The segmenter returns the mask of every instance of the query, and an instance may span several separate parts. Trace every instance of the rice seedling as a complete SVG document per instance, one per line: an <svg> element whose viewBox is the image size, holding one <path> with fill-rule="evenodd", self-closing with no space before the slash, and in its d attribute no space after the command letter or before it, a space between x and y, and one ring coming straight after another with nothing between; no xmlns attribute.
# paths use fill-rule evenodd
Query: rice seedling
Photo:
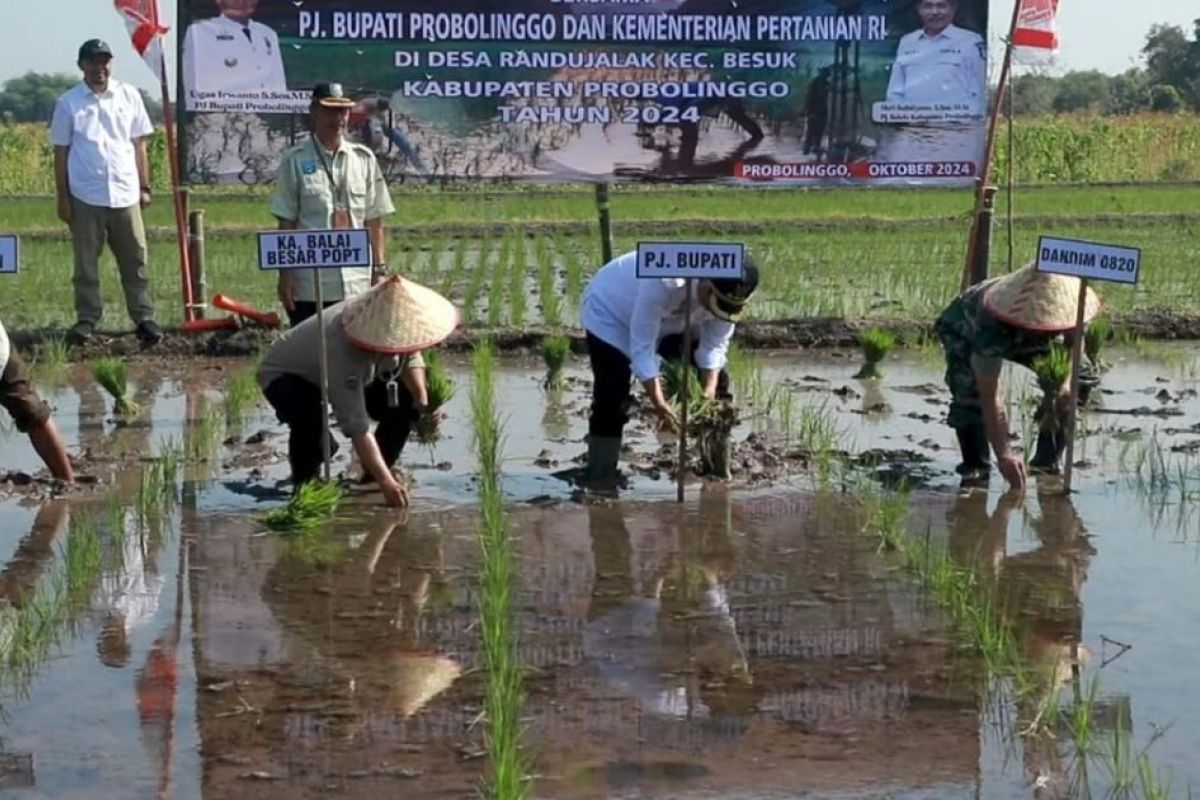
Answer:
<svg viewBox="0 0 1200 800"><path fill-rule="evenodd" d="M1071 357L1066 348L1055 343L1048 353L1035 359L1032 365L1042 396L1034 416L1038 423L1041 431L1056 433L1061 431L1066 422L1059 410L1059 398L1071 374Z"/></svg>
<svg viewBox="0 0 1200 800"><path fill-rule="evenodd" d="M693 368L685 370L684 362L677 359L669 359L662 362L661 375L664 396L667 400L679 407L682 401L685 371L687 376L689 413L697 411L703 402L703 392L699 377L698 370Z"/></svg>
<svg viewBox="0 0 1200 800"><path fill-rule="evenodd" d="M732 403L716 400L704 400L689 419L689 433L697 448L700 475L709 476L722 480L729 480L732 476L732 457L731 434L739 419L737 410Z"/></svg>
<svg viewBox="0 0 1200 800"><path fill-rule="evenodd" d="M469 326L476 323L478 311L478 304L484 286L491 274L492 267L490 263L493 246L493 238L485 235L481 244L477 264L470 277L463 297L462 306L464 317L464 323Z"/></svg>
<svg viewBox="0 0 1200 800"><path fill-rule="evenodd" d="M466 236L458 239L454 249L451 267L442 277L439 291L444 296L449 297L462 280L466 273L466 260L469 242Z"/></svg>
<svg viewBox="0 0 1200 800"><path fill-rule="evenodd" d="M894 349L897 341L893 333L877 328L869 328L860 334L859 341L864 357L864 363L854 378L859 379L877 379L883 376L879 366L883 359Z"/></svg>
<svg viewBox="0 0 1200 800"><path fill-rule="evenodd" d="M509 265L509 271L506 278L508 313L508 324L512 327L519 328L524 325L527 304L526 283L526 247L523 239L518 239L515 255Z"/></svg>
<svg viewBox="0 0 1200 800"><path fill-rule="evenodd" d="M60 336L52 336L43 340L35 356L30 362L30 370L36 380L51 383L56 383L64 377L69 365L67 345L64 338Z"/></svg>
<svg viewBox="0 0 1200 800"><path fill-rule="evenodd" d="M307 531L322 525L331 519L343 496L343 491L337 484L318 481L309 481L299 486L287 503L282 507L266 513L260 519L267 528L277 531Z"/></svg>
<svg viewBox="0 0 1200 800"><path fill-rule="evenodd" d="M440 438L441 410L454 396L455 388L438 351L430 349L422 354L425 361L425 377L428 402L426 412L422 414L416 425L417 440L424 445L434 445Z"/></svg>
<svg viewBox="0 0 1200 800"><path fill-rule="evenodd" d="M223 399L225 422L228 427L236 427L242 423L250 410L258 403L262 395L254 369L239 371L227 382Z"/></svg>
<svg viewBox="0 0 1200 800"><path fill-rule="evenodd" d="M486 792L489 797L519 800L529 796L528 759L522 750L520 714L524 699L522 669L520 665L514 603L517 576L514 566L515 553L504 514L500 470L503 446L503 430L496 406L494 391L495 354L486 340L475 349L471 403L475 447L479 471L479 499L481 514L478 535L481 553L479 615L486 680L484 708L487 723L486 740L491 766L491 783Z"/></svg>
<svg viewBox="0 0 1200 800"><path fill-rule="evenodd" d="M581 303L584 286L584 280L582 260L578 251L573 248L568 248L564 254L565 281L565 296L573 311L578 312Z"/></svg>
<svg viewBox="0 0 1200 800"><path fill-rule="evenodd" d="M561 322L561 301L558 290L553 256L549 249L546 237L537 237L535 248L535 253L537 262L539 299L543 323L549 326L558 326Z"/></svg>
<svg viewBox="0 0 1200 800"><path fill-rule="evenodd" d="M125 363L119 359L110 357L103 357L94 362L92 370L93 377L99 385L114 398L114 413L119 419L127 420L137 415L140 410L137 405L128 395L127 377Z"/></svg>
<svg viewBox="0 0 1200 800"><path fill-rule="evenodd" d="M220 443L222 432L222 414L217 409L209 407L204 410L191 424L186 442L186 450L189 461L200 462L208 461Z"/></svg>
<svg viewBox="0 0 1200 800"><path fill-rule="evenodd" d="M1102 316L1094 319L1086 328L1084 343L1085 354L1090 362L1098 368L1102 365L1100 354L1104 345L1113 338L1113 327L1107 317Z"/></svg>
<svg viewBox="0 0 1200 800"><path fill-rule="evenodd" d="M489 276L490 280L488 294L488 323L490 327L496 328L501 324L504 306L505 276L509 273L511 263L517 258L516 249L520 243L515 234L509 233L503 238L497 263Z"/></svg>
<svg viewBox="0 0 1200 800"><path fill-rule="evenodd" d="M541 355L547 370L547 374L544 383L545 388L552 390L559 389L563 386L563 370L571 351L571 341L569 337L564 335L548 335L543 337L541 345Z"/></svg>

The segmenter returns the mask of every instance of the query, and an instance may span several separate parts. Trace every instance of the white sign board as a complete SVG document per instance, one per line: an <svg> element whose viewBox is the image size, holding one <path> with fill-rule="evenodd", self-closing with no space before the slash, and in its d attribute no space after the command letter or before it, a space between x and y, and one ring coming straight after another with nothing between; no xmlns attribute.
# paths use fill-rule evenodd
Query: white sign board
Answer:
<svg viewBox="0 0 1200 800"><path fill-rule="evenodd" d="M0 274L14 274L18 272L19 264L19 238L15 235L0 235Z"/></svg>
<svg viewBox="0 0 1200 800"><path fill-rule="evenodd" d="M691 242L639 242L637 250L637 278L648 278L742 279L745 246L740 244Z"/></svg>
<svg viewBox="0 0 1200 800"><path fill-rule="evenodd" d="M264 270L280 270L308 268L372 267L372 257L368 231L364 229L332 229L326 230L279 231L262 232L258 233L259 267Z"/></svg>
<svg viewBox="0 0 1200 800"><path fill-rule="evenodd" d="M1093 280L1133 284L1138 282L1141 253L1139 249L1113 245L1107 245L1088 241L1042 236L1039 240L1036 264L1037 271L1068 275Z"/></svg>

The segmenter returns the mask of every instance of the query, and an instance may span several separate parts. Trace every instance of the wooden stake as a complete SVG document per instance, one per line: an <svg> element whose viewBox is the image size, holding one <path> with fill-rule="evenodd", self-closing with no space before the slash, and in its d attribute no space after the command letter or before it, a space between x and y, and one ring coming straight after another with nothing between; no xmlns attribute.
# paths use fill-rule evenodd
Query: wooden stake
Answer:
<svg viewBox="0 0 1200 800"><path fill-rule="evenodd" d="M608 183L597 183L595 187L596 201L597 206L601 241L602 263L607 264L613 259L613 248L608 188Z"/></svg>
<svg viewBox="0 0 1200 800"><path fill-rule="evenodd" d="M331 475L331 466L328 383L328 361L323 296L320 269L313 267L312 272L314 282L319 344L319 375L320 381L322 454L323 464L323 479L328 482Z"/></svg>
<svg viewBox="0 0 1200 800"><path fill-rule="evenodd" d="M960 292L964 292L971 284L971 277L979 228L982 222L985 193L992 180L992 160L994 155L998 116L1004 100L1014 52L1013 38L1017 25L1022 0L1014 0L1014 7L1003 59L999 81L989 119L985 150L981 171L976 190L976 204L960 286Z"/></svg>
<svg viewBox="0 0 1200 800"><path fill-rule="evenodd" d="M1074 446L1077 424L1080 368L1084 341L1084 321L1088 284L1087 279L1081 279L1077 305L1077 311L1073 342L1068 415L1066 460L1064 468L1064 493L1070 493L1073 474Z"/></svg>
<svg viewBox="0 0 1200 800"><path fill-rule="evenodd" d="M682 356L683 365L681 395L682 408L680 418L679 451L677 462L677 503L683 503L687 458L687 439L689 414L690 376L692 358L691 349L692 340L691 321L693 278L686 278L685 283L686 298L685 303L685 328L683 333Z"/></svg>

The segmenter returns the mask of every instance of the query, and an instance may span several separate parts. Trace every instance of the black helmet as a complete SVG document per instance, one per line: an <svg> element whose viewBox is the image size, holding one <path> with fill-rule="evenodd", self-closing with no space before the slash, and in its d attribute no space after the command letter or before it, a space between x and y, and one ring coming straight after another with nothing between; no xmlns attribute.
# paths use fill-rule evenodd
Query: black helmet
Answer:
<svg viewBox="0 0 1200 800"><path fill-rule="evenodd" d="M716 316L727 321L736 321L740 316L759 282L759 275L756 263L747 252L743 257L743 276L739 279L711 279L710 283L713 289L707 303L708 310Z"/></svg>

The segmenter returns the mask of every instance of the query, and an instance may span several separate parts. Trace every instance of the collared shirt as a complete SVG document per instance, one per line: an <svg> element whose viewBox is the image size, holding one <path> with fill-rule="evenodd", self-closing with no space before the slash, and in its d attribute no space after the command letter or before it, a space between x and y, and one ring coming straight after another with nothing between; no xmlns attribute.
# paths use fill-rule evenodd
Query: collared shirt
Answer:
<svg viewBox="0 0 1200 800"><path fill-rule="evenodd" d="M658 342L667 335L682 333L685 327L686 280L682 279L639 279L636 274L636 252L630 252L616 258L597 272L585 291L582 303L581 320L585 329L630 358L634 375L640 382L659 376ZM728 347L736 325L717 317L699 304L697 296L699 282L693 281L691 318L693 335L697 338L696 364L703 370L717 370L725 365Z"/></svg>
<svg viewBox="0 0 1200 800"><path fill-rule="evenodd" d="M277 33L266 25L252 20L245 25L223 15L195 22L188 27L183 46L184 92L208 92L287 91L286 81Z"/></svg>
<svg viewBox="0 0 1200 800"><path fill-rule="evenodd" d="M356 347L343 335L342 314L344 302L324 310L328 372L329 400L335 419L345 435L352 436L368 432L371 424L366 407L364 388L375 378L377 367L380 371L408 367L417 368L424 367L424 360L419 353L400 358L398 364L393 356L370 352ZM319 343L320 329L315 315L285 333L269 347L263 359L257 375L259 384L264 390L275 379L287 374L295 375L315 385L320 386Z"/></svg>
<svg viewBox="0 0 1200 800"><path fill-rule="evenodd" d="M976 33L951 25L931 38L922 30L911 32L900 39L886 95L887 102L921 104L967 102L981 109L985 90L986 66L986 47L982 38Z"/></svg>
<svg viewBox="0 0 1200 800"><path fill-rule="evenodd" d="M0 323L0 374L2 374L8 363L10 352L10 343L5 329L2 323Z"/></svg>
<svg viewBox="0 0 1200 800"><path fill-rule="evenodd" d="M141 196L133 141L151 135L153 128L141 96L133 86L110 79L106 91L97 94L82 82L59 97L55 105L50 132L51 145L69 148L67 167L69 188L72 196L89 205L113 208L126 208L137 204Z"/></svg>
<svg viewBox="0 0 1200 800"><path fill-rule="evenodd" d="M395 212L387 185L373 152L365 146L343 140L339 148L331 153L320 146L314 136L307 141L287 150L282 159L271 203L271 213L280 219L296 221L300 229L326 229L330 227L335 206L348 207L352 227L361 228L367 222ZM370 268L320 269L323 302L328 302L352 297L370 287ZM312 302L316 299L311 270L303 269L293 271L295 299Z"/></svg>

